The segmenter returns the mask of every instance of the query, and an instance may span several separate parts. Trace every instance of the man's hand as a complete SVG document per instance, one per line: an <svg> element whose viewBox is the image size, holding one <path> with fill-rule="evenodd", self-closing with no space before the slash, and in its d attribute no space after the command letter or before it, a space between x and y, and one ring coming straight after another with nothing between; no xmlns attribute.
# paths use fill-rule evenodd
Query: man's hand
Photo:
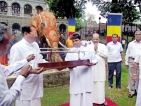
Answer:
<svg viewBox="0 0 141 106"><path fill-rule="evenodd" d="M30 74L38 74L42 72L43 71L45 71L43 67L37 67L39 68L35 68L30 71Z"/></svg>
<svg viewBox="0 0 141 106"><path fill-rule="evenodd" d="M122 63L124 63L124 58L122 58Z"/></svg>
<svg viewBox="0 0 141 106"><path fill-rule="evenodd" d="M126 68L129 68L129 65L126 65Z"/></svg>
<svg viewBox="0 0 141 106"><path fill-rule="evenodd" d="M108 67L108 63L105 63L105 67Z"/></svg>
<svg viewBox="0 0 141 106"><path fill-rule="evenodd" d="M94 64L90 63L88 64L86 65L88 66L92 66Z"/></svg>
<svg viewBox="0 0 141 106"><path fill-rule="evenodd" d="M137 75L133 75L132 79L136 82L138 79Z"/></svg>
<svg viewBox="0 0 141 106"><path fill-rule="evenodd" d="M33 68L29 65L24 66L21 70L20 75L24 76L26 78L29 74L32 69Z"/></svg>
<svg viewBox="0 0 141 106"><path fill-rule="evenodd" d="M35 59L35 58L34 54L29 55L27 58L26 58L28 62L29 62L34 59Z"/></svg>

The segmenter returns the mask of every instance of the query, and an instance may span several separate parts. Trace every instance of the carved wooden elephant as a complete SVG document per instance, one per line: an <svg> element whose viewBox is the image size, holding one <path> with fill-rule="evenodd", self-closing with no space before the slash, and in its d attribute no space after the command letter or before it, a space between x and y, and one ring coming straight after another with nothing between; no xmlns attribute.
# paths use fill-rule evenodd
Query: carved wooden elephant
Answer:
<svg viewBox="0 0 141 106"><path fill-rule="evenodd" d="M45 36L47 42L50 47L53 48L57 49L58 48L59 38L57 28L57 24L56 19L53 13L49 12L42 12L38 15L36 15L31 19L30 24L36 27L37 30L39 34L39 36ZM62 61L62 60L59 54L55 53L57 54L51 55L50 61L56 62L57 61Z"/></svg>

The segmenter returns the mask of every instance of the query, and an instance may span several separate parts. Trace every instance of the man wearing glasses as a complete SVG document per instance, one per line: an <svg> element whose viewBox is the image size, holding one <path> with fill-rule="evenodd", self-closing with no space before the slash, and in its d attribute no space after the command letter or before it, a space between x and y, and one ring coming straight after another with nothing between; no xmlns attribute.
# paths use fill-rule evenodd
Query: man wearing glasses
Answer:
<svg viewBox="0 0 141 106"><path fill-rule="evenodd" d="M37 37L37 32L35 27L31 25L27 25L22 27L22 32L23 36L22 40L17 43L14 45L12 47L10 51L10 64L13 64L21 60L26 57L30 54L34 54L35 55L35 59L31 61L30 61L29 65L31 65L33 69L38 67L38 63L42 62L46 62L43 58L43 56L39 53L41 52L38 45L36 41ZM20 97L16 100L16 106L41 106L40 98L43 96L43 77L42 73L38 74L33 74L28 76L22 86L22 89Z"/></svg>

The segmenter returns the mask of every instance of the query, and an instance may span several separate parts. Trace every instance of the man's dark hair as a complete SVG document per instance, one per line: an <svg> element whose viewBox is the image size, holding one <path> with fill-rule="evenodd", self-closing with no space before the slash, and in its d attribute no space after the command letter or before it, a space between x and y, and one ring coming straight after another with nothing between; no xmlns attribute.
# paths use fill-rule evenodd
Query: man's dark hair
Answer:
<svg viewBox="0 0 141 106"><path fill-rule="evenodd" d="M43 8L40 6L36 6L36 9L42 11L43 11Z"/></svg>
<svg viewBox="0 0 141 106"><path fill-rule="evenodd" d="M31 31L31 27L32 27L36 28L32 25L25 25L27 26L23 26L22 29L22 34L24 34L24 32L30 33Z"/></svg>
<svg viewBox="0 0 141 106"><path fill-rule="evenodd" d="M4 42L5 38L5 31L9 30L9 27L4 24L1 24L0 22L0 44L2 44Z"/></svg>
<svg viewBox="0 0 141 106"><path fill-rule="evenodd" d="M78 34L76 33L72 35L71 38L72 39L77 39L81 40L81 36Z"/></svg>
<svg viewBox="0 0 141 106"><path fill-rule="evenodd" d="M115 35L118 37L118 34L113 34L112 33L112 37Z"/></svg>

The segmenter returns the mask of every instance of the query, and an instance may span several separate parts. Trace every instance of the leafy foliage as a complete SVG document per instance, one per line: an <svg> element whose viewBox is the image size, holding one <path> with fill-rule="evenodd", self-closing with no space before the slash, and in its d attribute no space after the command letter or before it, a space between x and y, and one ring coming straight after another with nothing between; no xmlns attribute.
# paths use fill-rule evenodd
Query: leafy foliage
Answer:
<svg viewBox="0 0 141 106"><path fill-rule="evenodd" d="M52 11L58 19L58 17L64 18L68 18L66 19L71 18L80 18L84 12L85 6L85 2L86 4L87 0L45 0L49 6L50 11Z"/></svg>
<svg viewBox="0 0 141 106"><path fill-rule="evenodd" d="M82 19L78 18L77 20L76 18L76 31L77 31L83 28L85 25L84 21Z"/></svg>
<svg viewBox="0 0 141 106"><path fill-rule="evenodd" d="M139 24L137 25L140 30L141 30L141 24Z"/></svg>
<svg viewBox="0 0 141 106"><path fill-rule="evenodd" d="M98 0L98 2L96 4L99 10L101 11L101 15L106 18L108 12L109 13L122 13L123 15L123 19L124 21L130 23L128 22L132 22L139 19L140 17L139 13L133 3L132 0L113 0L110 2L109 2L102 0ZM92 3L95 4L95 2ZM94 1L96 0L91 0Z"/></svg>
<svg viewBox="0 0 141 106"><path fill-rule="evenodd" d="M140 11L141 14L141 0L134 0L134 4L135 4L139 7Z"/></svg>

